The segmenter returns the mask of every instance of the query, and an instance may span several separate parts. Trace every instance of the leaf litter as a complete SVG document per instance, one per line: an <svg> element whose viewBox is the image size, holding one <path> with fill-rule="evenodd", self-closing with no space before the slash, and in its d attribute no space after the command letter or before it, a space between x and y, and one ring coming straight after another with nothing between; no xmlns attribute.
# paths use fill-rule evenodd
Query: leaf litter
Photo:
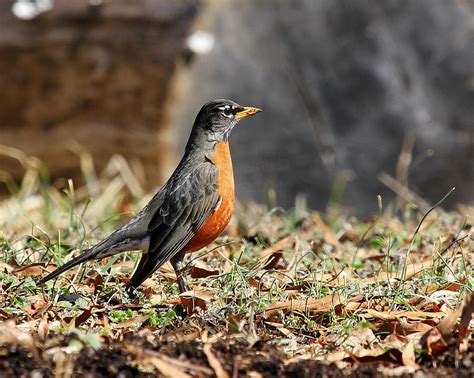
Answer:
<svg viewBox="0 0 474 378"><path fill-rule="evenodd" d="M120 224L120 208L139 209L148 198L136 198L124 205L128 186L120 175L110 182L100 180L94 186L96 195L89 200L86 190L75 190L71 182L63 194L52 186L40 189L40 179L29 192L31 198L13 194L0 203L0 373L29 376L115 375L188 377L193 376L270 376L399 375L461 372L467 376L473 375L473 326L474 240L472 230L472 208L462 207L457 211L423 215L411 206L409 215L393 218L389 213L362 220L339 214L325 215L305 209L284 211L254 204L241 205L227 234L200 254L188 257L187 278L192 290L179 296L172 267L165 265L144 284L135 299L128 298L121 289L136 264L137 254L126 254L81 266L41 288L36 285L38 278L103 237Z"/></svg>

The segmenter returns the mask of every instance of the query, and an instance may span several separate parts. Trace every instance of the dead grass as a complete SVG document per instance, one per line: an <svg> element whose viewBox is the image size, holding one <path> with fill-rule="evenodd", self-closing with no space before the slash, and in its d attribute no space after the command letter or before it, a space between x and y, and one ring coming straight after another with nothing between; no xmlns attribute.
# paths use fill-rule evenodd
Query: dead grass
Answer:
<svg viewBox="0 0 474 378"><path fill-rule="evenodd" d="M308 359L349 369L368 363L377 363L377 368L391 367L401 374L412 373L434 363L455 344L457 360L461 361L471 329L474 252L472 234L472 208L462 207L456 212L445 212L440 207L426 215L409 202L403 209L403 217L394 217L381 206L379 214L363 220L345 216L339 211L328 211L328 215L310 211L300 197L293 210L272 209L256 204L240 205L228 233L200 254L188 257L189 282L195 291L179 296L171 267L165 266L143 285L137 300L132 303L125 296L119 305L108 304L102 296L120 287L133 270L137 254L125 254L80 267L41 288L36 285L37 278L104 237L148 200L124 160L117 159L105 175L97 177L91 164L83 163L87 186L76 190L70 181L62 191L49 183L40 164L33 159L21 155L26 174L20 187L9 186L16 192L0 202L0 321L0 355L13 345L18 345L45 363L51 374L70 375L79 368L76 363L87 350L105 351L132 334L152 342L182 343L194 340L204 362L191 363L171 355L134 348L138 341L120 347L139 374L170 371L176 376L183 374L225 376L242 371L245 361L236 365L239 355L223 355L215 342L244 344L271 359L272 353L279 353L285 365ZM261 348L262 344L268 346L272 352Z"/></svg>

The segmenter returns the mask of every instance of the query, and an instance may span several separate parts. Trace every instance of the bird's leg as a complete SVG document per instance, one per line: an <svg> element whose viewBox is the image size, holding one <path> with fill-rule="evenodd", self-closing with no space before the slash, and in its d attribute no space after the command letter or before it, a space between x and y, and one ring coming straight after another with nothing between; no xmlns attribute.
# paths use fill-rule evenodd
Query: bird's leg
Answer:
<svg viewBox="0 0 474 378"><path fill-rule="evenodd" d="M182 293L188 291L188 289L185 283L182 270L182 265L184 258L185 254L184 252L180 252L174 256L170 261L175 271L179 288L180 293Z"/></svg>

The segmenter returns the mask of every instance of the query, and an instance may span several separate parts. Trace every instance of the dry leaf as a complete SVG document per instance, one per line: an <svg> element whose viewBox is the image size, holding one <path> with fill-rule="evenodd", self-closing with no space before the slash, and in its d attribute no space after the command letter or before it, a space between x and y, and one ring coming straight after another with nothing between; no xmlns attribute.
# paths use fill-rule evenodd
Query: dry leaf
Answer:
<svg viewBox="0 0 474 378"><path fill-rule="evenodd" d="M146 363L152 363L164 376L171 377L191 377L191 375L186 374L185 371L189 371L193 373L193 376L210 376L214 374L213 370L205 366L197 365L192 363L187 360L183 360L170 357L164 354L154 352L154 351L145 349L132 343L128 343L124 347L131 355L135 356L137 362L141 364Z"/></svg>
<svg viewBox="0 0 474 378"><path fill-rule="evenodd" d="M269 318L276 315L280 309L284 312L297 311L301 311L301 312L310 310L317 313L322 314L329 312L331 308L341 303L341 298L338 298L332 295L329 295L318 299L310 298L302 300L291 300L283 302L277 302L272 304L268 307L260 312L265 312L265 315Z"/></svg>
<svg viewBox="0 0 474 378"><path fill-rule="evenodd" d="M267 270L274 269L284 269L288 266L287 262L283 259L283 253L281 252L273 252L263 264L263 269Z"/></svg>
<svg viewBox="0 0 474 378"><path fill-rule="evenodd" d="M434 327L421 321L409 322L401 321L397 320L395 321L391 321L388 323L383 323L383 324L379 331L382 331L392 333L403 336L406 336L415 333L424 333L428 331Z"/></svg>
<svg viewBox="0 0 474 378"><path fill-rule="evenodd" d="M344 349L359 357L368 355L375 356L383 353L383 350L379 351L380 347L372 347L377 344L377 339L372 330L367 328L361 328L363 329L354 330L344 341L341 345Z"/></svg>
<svg viewBox="0 0 474 378"><path fill-rule="evenodd" d="M6 263L0 262L0 272L9 273L13 272L15 268L12 266Z"/></svg>
<svg viewBox="0 0 474 378"><path fill-rule="evenodd" d="M199 375L198 373L209 376L213 374L213 370L205 366L195 364L185 360L179 360L168 356L163 354L159 354L158 356L164 361L175 366L180 368L184 370L195 372L194 376L195 375Z"/></svg>
<svg viewBox="0 0 474 378"><path fill-rule="evenodd" d="M372 318L381 319L387 321L391 321L396 320L401 318L405 318L411 320L423 320L427 318L439 318L443 316L443 313L428 312L418 311L394 311L382 312L372 309L367 309L362 312L358 315L365 318Z"/></svg>
<svg viewBox="0 0 474 378"><path fill-rule="evenodd" d="M387 351L383 348L380 347L369 350L364 350L359 353L359 355L354 354L348 351L348 353L351 359L361 364L372 364L380 362L387 362L397 364L401 364L401 359L402 353L397 349L391 349ZM346 360L350 360L347 357Z"/></svg>
<svg viewBox="0 0 474 378"><path fill-rule="evenodd" d="M427 350L430 355L436 355L440 354L446 350L448 345L439 329L433 328L426 333L419 339L419 344L423 349Z"/></svg>
<svg viewBox="0 0 474 378"><path fill-rule="evenodd" d="M445 340L447 340L451 337L458 319L462 312L462 306L460 306L460 307L452 311L445 315L436 328L439 330L442 336Z"/></svg>
<svg viewBox="0 0 474 378"><path fill-rule="evenodd" d="M381 282L391 280L393 285L398 285L398 280L402 279L402 270L395 273L380 272L374 276L361 280L366 283ZM431 268L433 262L431 258L426 259L413 264L408 262L405 276L405 280L407 280L426 269Z"/></svg>
<svg viewBox="0 0 474 378"><path fill-rule="evenodd" d="M155 367L163 376L173 378L192 378L192 375L187 374L172 364L166 361L161 358L153 356L148 358L143 362L148 362L154 365Z"/></svg>
<svg viewBox="0 0 474 378"><path fill-rule="evenodd" d="M322 219L319 213L313 213L313 217L312 215L313 220L317 226L317 228L323 230L324 234L324 240L328 243L332 245L337 248L341 248L342 247L337 237L332 230Z"/></svg>
<svg viewBox="0 0 474 378"><path fill-rule="evenodd" d="M203 278L211 276L214 276L219 274L219 270L212 270L202 267L195 265L189 269L189 275L193 278Z"/></svg>
<svg viewBox="0 0 474 378"><path fill-rule="evenodd" d="M255 279L254 278L250 278L247 282L249 283L249 285L253 287L258 289L260 287L261 290L264 291L268 290L268 289L265 284L263 284L260 286L259 282Z"/></svg>
<svg viewBox="0 0 474 378"><path fill-rule="evenodd" d="M25 332L20 330L16 325L14 321L10 320L8 321L0 322L0 344L10 344L19 345L23 347L31 352L38 358L38 352L37 348L36 343L31 333Z"/></svg>
<svg viewBox="0 0 474 378"><path fill-rule="evenodd" d="M416 363L415 347L413 341L409 341L405 346L402 353L402 361L404 365L410 367L414 369L418 369L420 367Z"/></svg>
<svg viewBox="0 0 474 378"><path fill-rule="evenodd" d="M43 315L43 316L38 326L38 335L41 339L45 340L49 332L49 328L46 315Z"/></svg>
<svg viewBox="0 0 474 378"><path fill-rule="evenodd" d="M88 308L90 309L87 309L81 314L79 316L75 318L75 327L77 327L84 323L92 314L92 308Z"/></svg>
<svg viewBox="0 0 474 378"><path fill-rule="evenodd" d="M297 282L297 284L292 284L292 281L289 279L286 280L287 284L285 286L285 290L300 290L305 287L312 286L315 282L322 286L331 287L338 283L339 279L334 276L333 274L324 273L316 273L311 276ZM282 278L283 280L286 278Z"/></svg>
<svg viewBox="0 0 474 378"><path fill-rule="evenodd" d="M116 329L123 329L131 327L133 325L140 325L150 318L151 314L147 315L143 315L134 317L126 320L117 324L112 328Z"/></svg>
<svg viewBox="0 0 474 378"><path fill-rule="evenodd" d="M458 319L462 312L464 306L460 306L459 308L448 313L440 322L437 327L432 329L427 332L421 337L419 342L422 347L429 351L429 353L433 355L437 355L443 353L447 348L453 336L453 332Z"/></svg>
<svg viewBox="0 0 474 378"><path fill-rule="evenodd" d="M207 308L207 304L213 299L214 295L214 291L204 290L192 290L180 294L180 300L181 304L185 307L186 311L190 314L194 312L196 308L200 308L204 310Z"/></svg>
<svg viewBox="0 0 474 378"><path fill-rule="evenodd" d="M14 269L13 273L18 276L22 277L26 277L40 275L44 274L45 272L54 270L57 266L52 264L48 265L45 268L44 264L40 263L34 263L32 264L18 266Z"/></svg>
<svg viewBox="0 0 474 378"><path fill-rule="evenodd" d="M211 366L215 373L217 377L218 378L228 378L229 376L222 366L222 365L212 351L212 347L211 343L206 343L203 347L203 351L207 358L210 366Z"/></svg>
<svg viewBox="0 0 474 378"><path fill-rule="evenodd" d="M87 285L92 285L94 289L94 294L95 294L101 291L104 281L105 281L103 277L99 272L95 271L88 273L87 278L83 282Z"/></svg>
<svg viewBox="0 0 474 378"><path fill-rule="evenodd" d="M23 311L32 317L36 316L41 315L49 309L51 305L48 298L47 298L42 295L35 295L29 297L28 300L30 303L30 305L23 308L22 309Z"/></svg>
<svg viewBox="0 0 474 378"><path fill-rule="evenodd" d="M274 244L270 247L265 249L259 253L261 260L266 259L276 252L279 252L284 250L293 248L295 244L295 237L290 236L280 240Z"/></svg>
<svg viewBox="0 0 474 378"><path fill-rule="evenodd" d="M408 339L404 336L392 333L385 338L381 344L382 345L388 347L397 348L401 348L405 346L406 344Z"/></svg>
<svg viewBox="0 0 474 378"><path fill-rule="evenodd" d="M341 303L335 306L335 313L340 316L344 314L353 313L356 311L367 308L368 304L363 296L358 296L348 300L347 303Z"/></svg>
<svg viewBox="0 0 474 378"><path fill-rule="evenodd" d="M463 302L462 308L462 312L460 322L458 329L459 331L457 339L457 346L459 351L462 352L466 351L468 347L468 343L470 332L469 325L473 316L474 310L474 293L472 292L465 295Z"/></svg>

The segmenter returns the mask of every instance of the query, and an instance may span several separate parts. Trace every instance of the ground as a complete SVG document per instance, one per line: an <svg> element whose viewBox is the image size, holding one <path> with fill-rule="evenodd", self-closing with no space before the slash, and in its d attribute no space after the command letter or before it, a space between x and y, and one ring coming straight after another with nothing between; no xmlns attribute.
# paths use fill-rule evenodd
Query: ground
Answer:
<svg viewBox="0 0 474 378"><path fill-rule="evenodd" d="M82 265L40 288L36 283L44 274L104 237L143 205L149 196L133 198L128 194L126 177L89 178L87 187L75 189L72 183L63 191L48 183L40 171L31 171L19 188L12 188L13 194L0 202L0 376L187 376L216 377L245 376L367 376L394 375L422 377L435 374L473 376L472 316L474 301L472 294L474 254L472 231L472 208L460 205L457 211L445 212L441 203L424 213L411 203L384 204L379 197L377 214L365 219L351 218L334 204L324 213L310 211L299 197L293 209L283 210L273 205L240 204L226 234L206 249L186 258L187 282L194 289L179 296L172 267L165 265L130 298L120 290L134 269L138 253L129 253Z"/></svg>

